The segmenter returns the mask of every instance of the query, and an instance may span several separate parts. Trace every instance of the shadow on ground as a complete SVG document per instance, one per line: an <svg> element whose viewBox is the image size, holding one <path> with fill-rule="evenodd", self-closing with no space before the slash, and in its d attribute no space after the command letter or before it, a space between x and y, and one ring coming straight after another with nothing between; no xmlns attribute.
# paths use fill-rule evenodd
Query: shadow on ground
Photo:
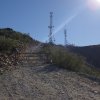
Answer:
<svg viewBox="0 0 100 100"><path fill-rule="evenodd" d="M40 72L48 73L53 72L57 72L61 70L61 68L57 67L56 66L51 64L52 65L46 65L38 69L37 72L42 73Z"/></svg>

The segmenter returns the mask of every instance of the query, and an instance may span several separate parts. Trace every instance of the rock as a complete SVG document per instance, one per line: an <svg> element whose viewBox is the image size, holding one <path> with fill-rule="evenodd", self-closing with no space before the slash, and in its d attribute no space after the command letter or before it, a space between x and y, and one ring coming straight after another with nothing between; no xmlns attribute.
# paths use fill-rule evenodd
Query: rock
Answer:
<svg viewBox="0 0 100 100"><path fill-rule="evenodd" d="M94 93L97 94L98 94L98 91L95 90Z"/></svg>

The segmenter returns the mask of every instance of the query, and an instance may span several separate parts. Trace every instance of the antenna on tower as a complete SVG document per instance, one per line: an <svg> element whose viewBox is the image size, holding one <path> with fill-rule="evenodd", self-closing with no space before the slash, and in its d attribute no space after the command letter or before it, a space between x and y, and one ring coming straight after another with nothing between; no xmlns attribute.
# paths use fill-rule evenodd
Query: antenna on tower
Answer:
<svg viewBox="0 0 100 100"><path fill-rule="evenodd" d="M65 46L69 45L68 44L67 39L67 31L65 27L64 32L65 42Z"/></svg>
<svg viewBox="0 0 100 100"><path fill-rule="evenodd" d="M53 41L52 35L53 33L53 27L54 29L53 22L53 12L50 12L50 26L47 27L50 29L49 38L49 43L51 43L52 45Z"/></svg>

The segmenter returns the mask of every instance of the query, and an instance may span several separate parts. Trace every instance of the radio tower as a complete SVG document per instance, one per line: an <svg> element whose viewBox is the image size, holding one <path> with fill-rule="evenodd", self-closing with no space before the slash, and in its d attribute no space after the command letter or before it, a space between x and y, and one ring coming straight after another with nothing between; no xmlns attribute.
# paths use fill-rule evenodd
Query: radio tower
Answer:
<svg viewBox="0 0 100 100"><path fill-rule="evenodd" d="M50 12L50 26L47 27L50 29L49 38L49 43L53 44L51 43L53 43L52 34L54 26L53 25L53 12Z"/></svg>
<svg viewBox="0 0 100 100"><path fill-rule="evenodd" d="M68 30L64 29L64 33L65 39L65 46L67 46L67 31Z"/></svg>

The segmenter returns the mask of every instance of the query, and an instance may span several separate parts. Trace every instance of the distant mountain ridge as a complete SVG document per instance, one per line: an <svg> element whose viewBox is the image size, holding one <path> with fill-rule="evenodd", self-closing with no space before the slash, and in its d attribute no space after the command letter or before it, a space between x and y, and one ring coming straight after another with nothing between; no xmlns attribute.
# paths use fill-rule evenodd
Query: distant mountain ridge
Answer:
<svg viewBox="0 0 100 100"><path fill-rule="evenodd" d="M73 46L68 48L73 52L81 55L85 57L87 62L94 66L95 66L95 67L100 69L100 45L90 45L90 46L76 47Z"/></svg>

